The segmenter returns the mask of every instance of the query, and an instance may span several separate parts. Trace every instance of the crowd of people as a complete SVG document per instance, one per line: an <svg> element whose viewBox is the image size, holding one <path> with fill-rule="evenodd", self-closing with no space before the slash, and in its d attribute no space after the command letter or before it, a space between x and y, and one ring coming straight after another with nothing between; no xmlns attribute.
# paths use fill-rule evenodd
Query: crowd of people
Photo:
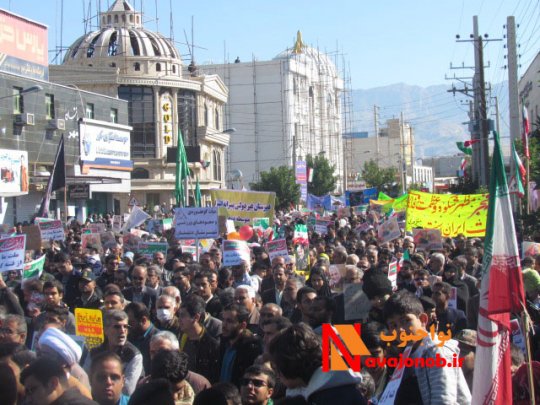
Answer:
<svg viewBox="0 0 540 405"><path fill-rule="evenodd" d="M136 251L126 250L118 233L116 244L105 249L81 245L81 226L74 220L66 228L65 242L55 243L48 249L27 252L27 261L46 255L44 271L40 277L21 280L21 272L11 271L0 278L0 404L86 404L115 405L138 404L378 404L390 390L388 383L397 379L398 368L388 362L366 360L398 358L460 360L458 367L408 367L401 370L393 404L471 404L480 284L482 274L483 240L461 236L445 239L441 251L418 251L412 237L405 234L389 242L379 243L375 228L357 227L366 221L365 215L351 215L340 219L334 213L325 233L308 232L307 268L298 269L294 243L294 225L307 222L304 216L278 213L274 235L286 239L290 254L270 258L261 234L255 233L249 241L251 258L233 266L223 266L222 237L195 259L192 253L183 251L172 230L145 235L147 241L167 241L169 249L150 258ZM361 339L371 355L362 357L362 371L342 370L323 371L323 324L361 324ZM75 308L100 309L103 314L104 342L89 347L76 338ZM535 322L539 322L540 258L524 258L522 265L529 312ZM529 403L524 353L520 346L511 344L515 403ZM349 319L347 285L357 284L366 298L365 318ZM112 228L111 216L93 216L93 220ZM388 274L391 263L397 263L398 273L394 284ZM534 359L540 356L538 338L531 337ZM332 281L331 266L341 269L339 284ZM422 339L403 341L404 332ZM534 372L540 374L540 363L534 362Z"/></svg>

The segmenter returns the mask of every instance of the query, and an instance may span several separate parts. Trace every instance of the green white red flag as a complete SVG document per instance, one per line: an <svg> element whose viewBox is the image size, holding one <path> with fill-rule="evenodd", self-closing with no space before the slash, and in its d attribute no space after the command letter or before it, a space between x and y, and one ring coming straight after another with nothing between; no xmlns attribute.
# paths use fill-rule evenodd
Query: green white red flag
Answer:
<svg viewBox="0 0 540 405"><path fill-rule="evenodd" d="M511 364L510 349L510 313L521 313L524 307L524 295L519 256L509 192L498 134L494 133L495 145L493 155L489 194L489 203L481 286L477 336L477 343L474 372L472 404L485 405L506 405L512 403Z"/></svg>

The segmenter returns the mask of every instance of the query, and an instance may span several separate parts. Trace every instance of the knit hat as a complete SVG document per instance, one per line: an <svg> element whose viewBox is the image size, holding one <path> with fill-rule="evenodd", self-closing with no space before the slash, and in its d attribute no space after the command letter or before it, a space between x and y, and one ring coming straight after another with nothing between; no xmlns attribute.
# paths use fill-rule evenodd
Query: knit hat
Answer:
<svg viewBox="0 0 540 405"><path fill-rule="evenodd" d="M47 346L52 349L65 360L66 363L70 366L80 361L82 354L82 349L71 337L60 330L56 328L48 328L42 334L38 342L39 346Z"/></svg>

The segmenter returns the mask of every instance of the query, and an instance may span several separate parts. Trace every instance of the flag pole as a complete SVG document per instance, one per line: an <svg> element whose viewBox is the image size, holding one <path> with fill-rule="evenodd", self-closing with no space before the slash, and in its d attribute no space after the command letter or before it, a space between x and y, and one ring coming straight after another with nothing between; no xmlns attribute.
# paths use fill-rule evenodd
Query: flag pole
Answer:
<svg viewBox="0 0 540 405"><path fill-rule="evenodd" d="M525 191L526 211L527 215L531 214L530 213L530 207L529 200L530 202L529 179L529 175L530 177L529 171L530 157L526 157L526 184L524 185Z"/></svg>
<svg viewBox="0 0 540 405"><path fill-rule="evenodd" d="M524 334L524 338L526 347L527 360L527 368L531 405L535 405L535 388L533 375L532 362L532 355L529 338L530 319L527 311L524 305L522 313L522 322Z"/></svg>

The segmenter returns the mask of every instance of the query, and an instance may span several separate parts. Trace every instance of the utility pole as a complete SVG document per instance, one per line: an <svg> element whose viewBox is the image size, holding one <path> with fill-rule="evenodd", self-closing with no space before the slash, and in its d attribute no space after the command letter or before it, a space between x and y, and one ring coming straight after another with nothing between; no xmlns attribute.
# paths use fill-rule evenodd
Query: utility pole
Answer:
<svg viewBox="0 0 540 405"><path fill-rule="evenodd" d="M405 194L406 190L406 183L407 177L406 170L405 147L404 120L403 116L403 112L401 112L400 117L400 133L401 153L400 170L402 181L402 194Z"/></svg>

